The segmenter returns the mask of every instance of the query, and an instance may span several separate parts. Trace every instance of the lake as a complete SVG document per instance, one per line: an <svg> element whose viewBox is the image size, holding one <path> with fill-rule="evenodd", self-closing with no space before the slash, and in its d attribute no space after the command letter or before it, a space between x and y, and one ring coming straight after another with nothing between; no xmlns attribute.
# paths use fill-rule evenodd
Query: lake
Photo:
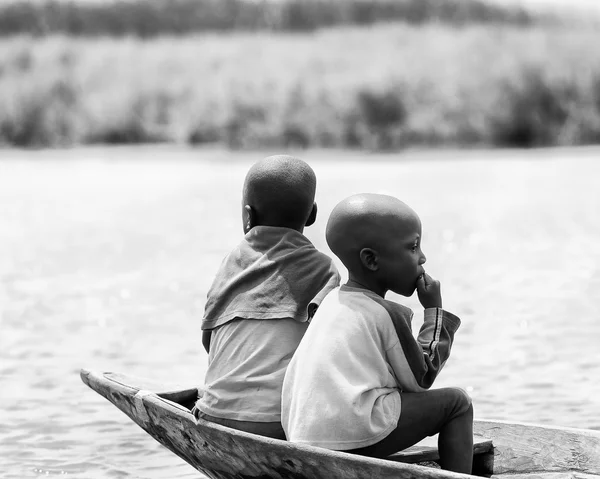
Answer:
<svg viewBox="0 0 600 479"><path fill-rule="evenodd" d="M222 258L242 236L240 197L242 181L249 166L265 154L150 146L131 148L95 148L43 151L0 151L0 478L64 476L76 478L190 478L199 476L190 466L155 442L110 403L85 386L79 379L79 368L113 371L192 385L202 383L207 358L201 345L200 321L208 288ZM463 318L450 359L435 386L463 386L473 398L476 417L600 429L600 160L599 148L527 151L419 151L387 155L339 151L306 151L298 154L313 165L318 177L317 200L320 209L317 223L304 231L317 247L327 251L323 231L329 212L341 198L362 191L389 193L403 199L421 215L427 272L441 281L445 308ZM389 296L413 308L417 319L422 314L416 299Z"/></svg>

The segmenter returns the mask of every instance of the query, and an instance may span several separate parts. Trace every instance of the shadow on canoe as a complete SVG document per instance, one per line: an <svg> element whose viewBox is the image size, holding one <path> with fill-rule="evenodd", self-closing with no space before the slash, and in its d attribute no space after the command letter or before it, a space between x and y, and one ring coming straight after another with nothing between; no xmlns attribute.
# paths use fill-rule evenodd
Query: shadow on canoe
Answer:
<svg viewBox="0 0 600 479"><path fill-rule="evenodd" d="M440 470L436 462L439 458L434 437L385 459L370 458L267 438L239 431L194 418L190 411L196 399L197 389L175 389L147 380L114 373L101 373L82 370L81 377L84 383L110 401L155 439L208 477L218 479L249 478L305 478L310 479L349 478L454 479L474 477ZM474 452L473 475L517 479L600 479L600 431L553 427L515 423L476 420L474 426Z"/></svg>

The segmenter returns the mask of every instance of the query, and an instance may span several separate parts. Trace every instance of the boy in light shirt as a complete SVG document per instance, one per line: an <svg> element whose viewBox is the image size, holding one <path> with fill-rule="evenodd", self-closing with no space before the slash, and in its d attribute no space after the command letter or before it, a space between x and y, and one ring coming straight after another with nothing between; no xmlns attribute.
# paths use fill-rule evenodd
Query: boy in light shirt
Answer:
<svg viewBox="0 0 600 479"><path fill-rule="evenodd" d="M421 223L416 213L400 200L387 195L361 194L343 200L334 208L327 225L327 243L349 271L348 282L330 293L320 305L286 372L282 392L282 423L288 440L296 442L375 457L386 457L410 446L429 436L439 433L440 464L443 469L470 474L472 465L472 445L473 411L470 398L459 388L429 389L448 358L455 333L460 324L459 318L442 309L441 285L425 273L423 266L426 260L421 248ZM409 297L416 291L424 310L424 322L416 341L411 330L412 312L409 308L383 298L388 290Z"/></svg>
<svg viewBox="0 0 600 479"><path fill-rule="evenodd" d="M330 257L318 251L303 233L304 227L314 223L318 209L315 202L316 178L310 166L300 159L283 154L262 159L250 168L243 187L242 210L244 238L223 261L209 291L202 325L204 346L209 355L205 383L199 390L199 398L194 409L196 417L248 432L285 440L281 422L281 388L286 367L308 326L308 320L325 294L340 284L340 276Z"/></svg>

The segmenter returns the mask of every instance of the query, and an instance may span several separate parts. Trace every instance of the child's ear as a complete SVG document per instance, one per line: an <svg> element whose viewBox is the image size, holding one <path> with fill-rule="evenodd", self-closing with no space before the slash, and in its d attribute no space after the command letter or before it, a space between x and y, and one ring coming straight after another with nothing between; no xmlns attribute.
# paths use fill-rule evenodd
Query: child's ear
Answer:
<svg viewBox="0 0 600 479"><path fill-rule="evenodd" d="M370 248L364 248L359 252L361 264L366 268L371 271L378 271L378 252Z"/></svg>
<svg viewBox="0 0 600 479"><path fill-rule="evenodd" d="M244 205L242 216L243 220L243 226L244 234L247 234L256 224L256 215L254 209L249 205Z"/></svg>
<svg viewBox="0 0 600 479"><path fill-rule="evenodd" d="M317 215L317 204L316 201L313 205L311 212L305 224L305 226L310 226L315 223Z"/></svg>

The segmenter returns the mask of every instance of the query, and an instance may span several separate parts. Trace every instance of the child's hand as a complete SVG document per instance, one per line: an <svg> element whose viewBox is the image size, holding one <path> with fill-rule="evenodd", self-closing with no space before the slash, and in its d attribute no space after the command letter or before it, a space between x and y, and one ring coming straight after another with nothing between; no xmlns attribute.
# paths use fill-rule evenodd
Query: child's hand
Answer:
<svg viewBox="0 0 600 479"><path fill-rule="evenodd" d="M441 287L440 282L434 279L426 273L424 273L417 279L417 292L419 301L425 309L429 308L442 307Z"/></svg>

